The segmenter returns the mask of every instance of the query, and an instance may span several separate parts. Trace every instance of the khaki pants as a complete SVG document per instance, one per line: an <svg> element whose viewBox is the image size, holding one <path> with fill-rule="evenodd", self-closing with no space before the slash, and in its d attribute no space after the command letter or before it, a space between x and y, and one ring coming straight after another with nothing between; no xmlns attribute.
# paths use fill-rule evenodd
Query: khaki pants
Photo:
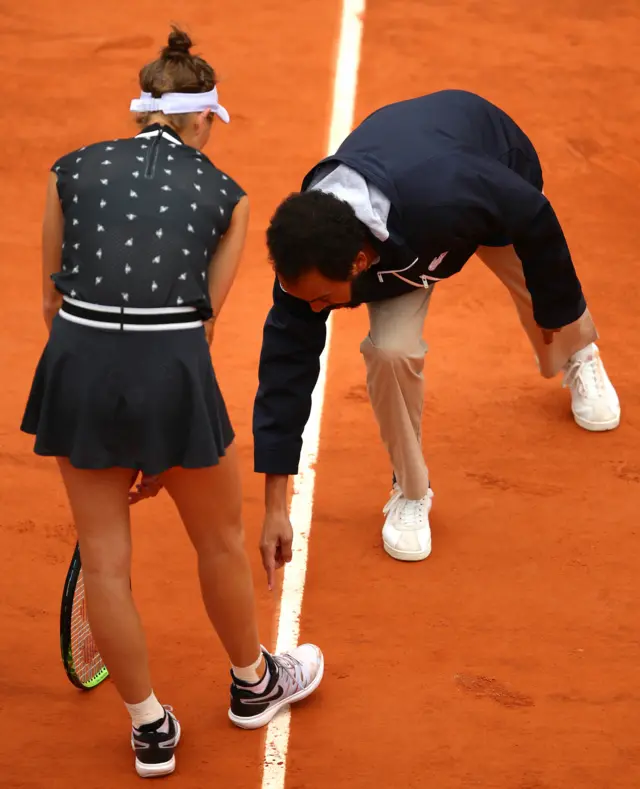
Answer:
<svg viewBox="0 0 640 789"><path fill-rule="evenodd" d="M410 294L367 305L371 330L360 346L366 365L368 394L379 426L381 438L389 454L396 478L405 496L411 499L421 499L428 490L429 476L421 445L421 426L424 398L424 383L423 370L427 346L422 337L423 327L433 290L420 288ZM588 308L579 319L555 334L551 345L544 345L541 332L534 320L530 295L526 287L522 265L512 246L496 248L480 247L476 254L503 283L509 291L538 360L541 375L548 379L558 374L572 355L596 340L598 335Z"/></svg>

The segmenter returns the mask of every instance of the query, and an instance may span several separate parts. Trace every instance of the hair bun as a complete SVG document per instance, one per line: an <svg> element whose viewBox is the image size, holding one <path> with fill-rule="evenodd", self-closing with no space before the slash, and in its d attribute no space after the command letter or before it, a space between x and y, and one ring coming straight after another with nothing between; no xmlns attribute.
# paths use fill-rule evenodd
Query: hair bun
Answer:
<svg viewBox="0 0 640 789"><path fill-rule="evenodd" d="M187 33L172 25L172 31L168 37L168 45L164 47L161 53L162 59L167 60L178 58L190 57L190 50L192 46L192 41Z"/></svg>

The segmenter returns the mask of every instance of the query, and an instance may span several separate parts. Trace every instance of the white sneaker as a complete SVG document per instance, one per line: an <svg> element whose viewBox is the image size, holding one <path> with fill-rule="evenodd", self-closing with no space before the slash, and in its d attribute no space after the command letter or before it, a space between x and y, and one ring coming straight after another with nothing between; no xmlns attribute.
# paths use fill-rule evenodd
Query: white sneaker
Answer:
<svg viewBox="0 0 640 789"><path fill-rule="evenodd" d="M562 386L571 390L572 410L576 424L589 431L603 431L615 429L620 423L621 410L617 394L609 379L601 359L598 347L593 343L572 356L565 368Z"/></svg>
<svg viewBox="0 0 640 789"><path fill-rule="evenodd" d="M433 492L430 487L426 496L418 500L412 500L405 498L397 483L393 489L391 497L383 509L386 519L382 531L384 550L392 557L401 561L419 561L428 557L431 552L431 534L428 516L432 505Z"/></svg>
<svg viewBox="0 0 640 789"><path fill-rule="evenodd" d="M303 644L282 654L272 655L263 648L263 653L269 674L268 683L257 692L248 684L240 681L232 675L231 702L228 714L230 720L237 726L244 729L256 729L267 725L281 709L305 698L315 691L323 678L324 668L324 659L322 651L314 644Z"/></svg>

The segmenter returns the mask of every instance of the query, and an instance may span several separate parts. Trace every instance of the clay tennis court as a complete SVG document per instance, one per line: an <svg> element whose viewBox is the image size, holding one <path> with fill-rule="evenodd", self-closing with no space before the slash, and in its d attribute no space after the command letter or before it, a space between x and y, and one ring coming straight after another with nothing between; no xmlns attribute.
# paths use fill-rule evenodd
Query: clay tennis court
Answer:
<svg viewBox="0 0 640 789"><path fill-rule="evenodd" d="M317 696L293 710L286 789L418 789L636 789L640 782L640 653L639 620L640 401L638 283L640 233L640 12L635 0L539 0L535 3L416 0L369 0L365 15L355 121L384 103L449 86L471 89L504 107L534 139L543 160L546 192L561 219L601 335L601 350L623 405L622 425L611 434L588 434L574 425L560 381L542 381L506 291L477 260L436 291L424 334L429 344L424 440L435 492L432 557L414 566L395 562L382 551L380 529L391 476L366 394L359 344L367 329L365 310L334 315L300 638L323 646L328 667ZM184 25L221 75L220 98L232 114L231 126L218 128L206 153L248 190L252 204L251 230L243 267L216 329L213 357L243 453L247 536L254 567L264 641L275 639L279 592L268 593L257 547L262 515L262 479L252 473L251 417L262 325L270 301L271 272L265 261L264 229L276 204L326 151L341 0L262 0L213 6L203 0L52 4L39 0L26 5L5 2L0 7L2 54L2 315L0 429L0 613L0 786L108 789L138 785L128 741L128 717L110 682L82 695L64 677L58 643L60 594L76 536L55 462L32 455L32 438L17 432L30 382L45 336L40 304L39 233L48 167L61 153L91 141L133 133L127 105L138 94L137 71L165 41L170 20ZM170 500L165 494L136 506L133 586L147 629L156 693L179 714L185 734L172 784L197 789L214 786L259 789L262 779L265 733L239 731L227 719L229 668L200 603L194 556Z"/></svg>

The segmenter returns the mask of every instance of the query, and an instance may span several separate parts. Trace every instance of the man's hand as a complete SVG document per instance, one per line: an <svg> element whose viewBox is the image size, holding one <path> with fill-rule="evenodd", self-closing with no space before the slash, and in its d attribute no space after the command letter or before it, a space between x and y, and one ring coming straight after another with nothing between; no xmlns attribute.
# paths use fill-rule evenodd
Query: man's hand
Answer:
<svg viewBox="0 0 640 789"><path fill-rule="evenodd" d="M143 499L155 497L163 487L161 480L161 475L147 476L149 475L143 475L138 485L134 489L129 492L129 504L132 505ZM137 473L132 482L132 486L137 477Z"/></svg>
<svg viewBox="0 0 640 789"><path fill-rule="evenodd" d="M267 513L265 517L260 545L263 566L266 572L269 590L273 590L275 578L275 571L279 569L292 560L292 550L293 530L288 516L285 512Z"/></svg>

